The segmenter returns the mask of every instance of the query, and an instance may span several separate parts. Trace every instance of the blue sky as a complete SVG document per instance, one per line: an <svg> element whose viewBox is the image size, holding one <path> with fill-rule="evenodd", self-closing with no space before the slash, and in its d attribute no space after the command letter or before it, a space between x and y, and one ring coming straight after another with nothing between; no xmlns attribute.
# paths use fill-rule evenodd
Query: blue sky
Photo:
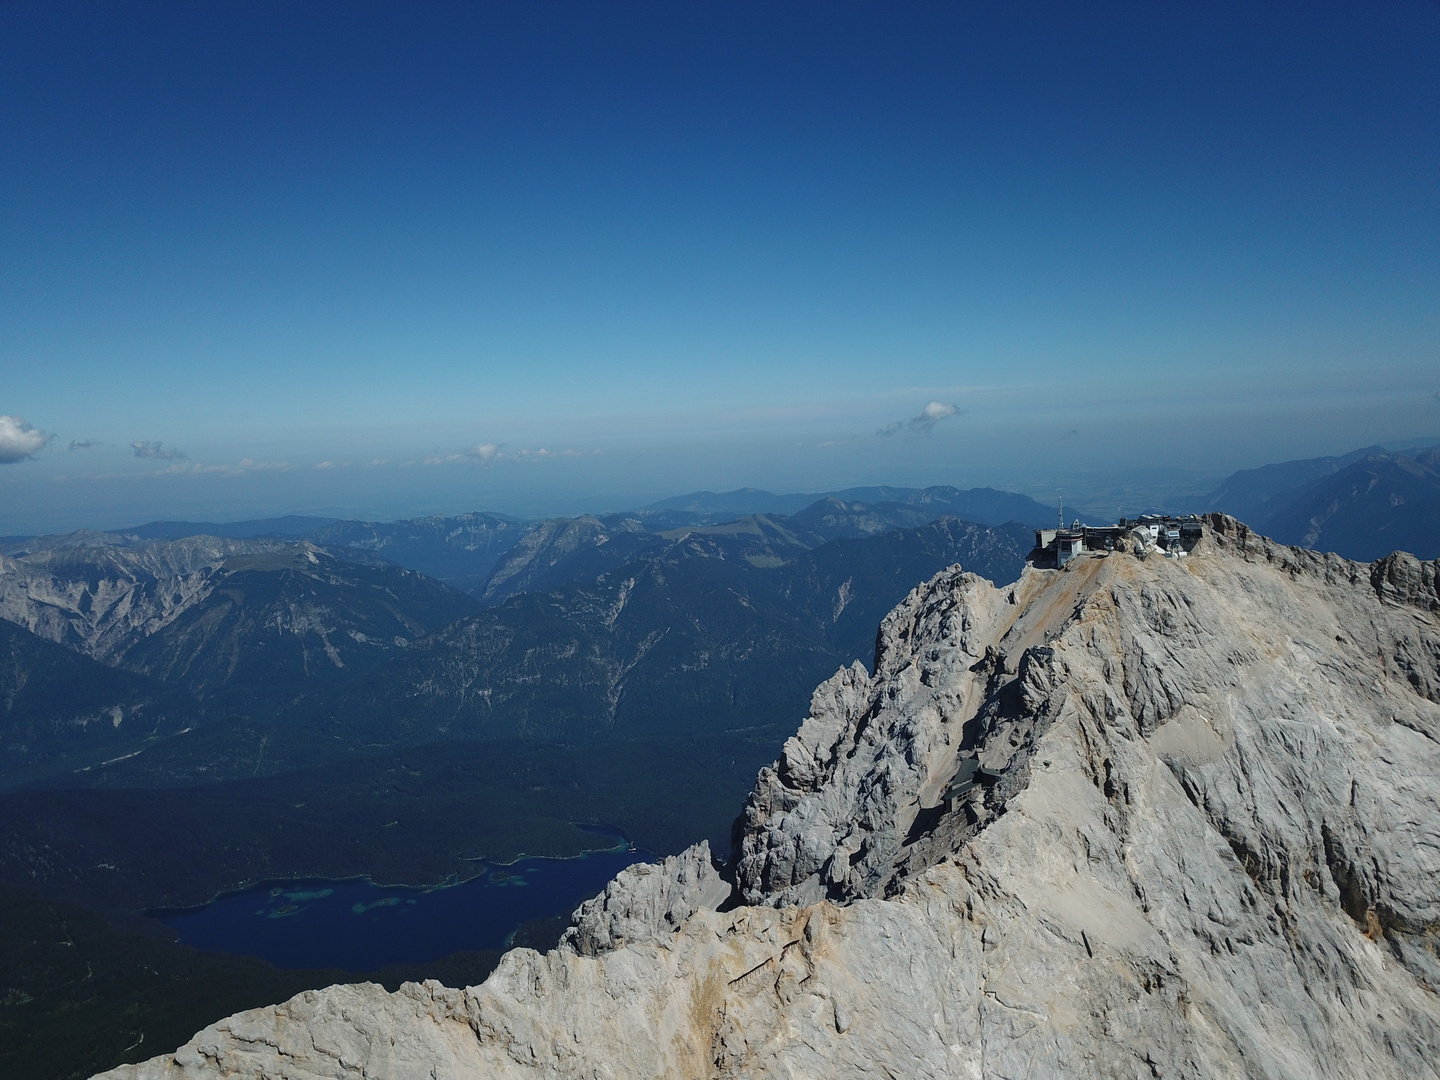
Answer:
<svg viewBox="0 0 1440 1080"><path fill-rule="evenodd" d="M1033 492L1135 470L1195 485L1240 467L1440 434L1440 6L1434 3L818 4L7 4L0 7L0 413L28 423L1 431L0 534L152 519L318 512L382 517L481 508L532 514L613 508L699 487L819 490L865 483L995 485ZM932 403L955 408L930 423L908 424Z"/></svg>

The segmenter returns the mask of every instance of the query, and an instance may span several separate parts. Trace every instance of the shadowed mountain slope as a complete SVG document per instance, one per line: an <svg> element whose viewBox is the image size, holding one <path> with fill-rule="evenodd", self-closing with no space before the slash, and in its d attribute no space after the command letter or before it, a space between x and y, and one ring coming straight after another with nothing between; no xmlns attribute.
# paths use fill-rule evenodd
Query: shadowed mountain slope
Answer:
<svg viewBox="0 0 1440 1080"><path fill-rule="evenodd" d="M283 542L194 536L174 541L131 542L111 534L88 533L39 538L32 549L12 557L0 556L0 617L50 640L113 664L138 640L160 628L208 594L214 569L232 555L261 553L284 548Z"/></svg>
<svg viewBox="0 0 1440 1080"><path fill-rule="evenodd" d="M914 582L926 580L941 568L955 563L996 584L1007 584L1018 577L1034 538L1031 529L1016 524L988 527L948 518L918 528L890 530L874 536L837 540L799 557L780 571L785 595L822 625L842 664L858 659L868 666L873 661L879 622Z"/></svg>
<svg viewBox="0 0 1440 1080"><path fill-rule="evenodd" d="M1368 456L1389 453L1381 446L1370 446L1342 455L1288 461L1235 472L1214 491L1207 501L1207 508L1227 514L1258 528L1286 501L1304 488Z"/></svg>
<svg viewBox="0 0 1440 1080"><path fill-rule="evenodd" d="M1281 541L1321 550L1332 550L1351 558L1372 562L1400 549L1424 558L1440 557L1440 449L1413 454L1374 454L1366 456L1290 495L1282 506L1266 519L1263 530Z"/></svg>
<svg viewBox="0 0 1440 1080"><path fill-rule="evenodd" d="M802 708L813 676L868 653L866 620L890 607L916 580L959 561L1008 581L1018 575L1032 538L1025 529L997 530L953 521L805 550L802 540L764 515L723 526L684 531L661 556L631 564L588 583L574 583L551 593L518 595L502 606L453 624L392 661L338 704L330 728L364 729L372 740L428 731L447 738L506 737L588 739L646 734L700 735L736 728L783 726ZM792 556L778 567L767 563L778 548Z"/></svg>
<svg viewBox="0 0 1440 1080"><path fill-rule="evenodd" d="M36 562L35 556L44 551L67 550L81 561L96 562L96 556L79 554L92 549L167 552L167 542L192 541L201 536L231 542L230 551L259 550L307 540L354 562L385 561L418 571L467 592L485 579L497 560L531 525L500 514L470 513L456 515L437 515L385 523L296 516L224 523L175 521L160 521L122 530L0 539L0 553ZM236 540L253 542L237 546Z"/></svg>
<svg viewBox="0 0 1440 1080"><path fill-rule="evenodd" d="M392 565L362 565L344 560L304 542L276 551L231 557L213 572L206 595L159 629L132 645L123 655L123 665L245 712L291 705L372 666L396 650L476 609L473 599L426 576Z"/></svg>
<svg viewBox="0 0 1440 1080"><path fill-rule="evenodd" d="M532 527L498 559L483 585L476 589L476 596L493 605L522 592L546 592L572 581L589 581L665 543L638 518L627 515L587 516L549 519Z"/></svg>
<svg viewBox="0 0 1440 1080"><path fill-rule="evenodd" d="M833 668L835 656L821 629L785 603L768 579L746 564L695 556L674 561L648 560L612 572L593 582L516 596L504 605L449 626L395 659L337 703L326 729L341 738L419 742L436 737L578 739L656 734L678 735L786 722L817 673Z"/></svg>
<svg viewBox="0 0 1440 1080"><path fill-rule="evenodd" d="M1027 514L1039 505L1023 496L985 489L963 492L945 486L919 490L882 488L855 489L881 498L877 502L826 496L788 516L764 511L722 521L691 520L677 524L664 520L676 511L554 519L538 524L498 561L491 575L476 595L493 604L521 592L550 590L572 581L588 581L639 558L666 558L672 544L700 543L715 557L747 560L756 567L777 567L836 539L873 536L896 529L913 528L950 516L998 526L1018 519L998 516L1002 511Z"/></svg>
<svg viewBox="0 0 1440 1080"><path fill-rule="evenodd" d="M176 539L198 535L243 539L307 541L322 547L370 552L388 561L425 574L461 590L472 590L490 571L496 559L513 545L529 526L511 517L492 513L474 512L455 515L435 515L391 522L377 522L296 516L225 523L167 521L116 531L119 536L142 539Z"/></svg>
<svg viewBox="0 0 1440 1080"><path fill-rule="evenodd" d="M673 523L674 515L614 515L600 517L560 518L540 523L502 558L479 594L488 603L499 603L522 592L550 591L571 582L587 582L638 559L674 559L693 555L744 560L757 567L774 567L834 537L797 525L794 519L758 513L717 524Z"/></svg>
<svg viewBox="0 0 1440 1080"><path fill-rule="evenodd" d="M665 539L665 557L640 560L590 582L572 583L548 593L525 593L382 655L352 614L343 626L313 612L302 619L292 610L311 581L299 577L275 616L256 617L275 606L276 578L259 588L227 577L208 601L138 648L136 663L206 694L232 715L123 763L69 780L89 786L167 786L270 773L441 740L524 738L570 742L655 737L712 737L734 729L784 730L803 709L811 685L830 670L871 652L874 612L886 610L916 581L958 561L1004 581L1018 574L1031 538L1024 529L997 530L952 521L815 548L785 547L791 558L779 566L756 565L755 553L776 551L790 534L751 522ZM404 573L394 568L364 568L369 575ZM345 666L338 667L325 646L327 639ZM285 636L278 627L304 627Z"/></svg>
<svg viewBox="0 0 1440 1080"><path fill-rule="evenodd" d="M497 560L517 542L530 526L505 515L478 512L455 515L436 515L387 523L340 521L313 528L303 538L342 554L341 549L370 552L396 564L427 575L466 592L478 586L492 570Z"/></svg>
<svg viewBox="0 0 1440 1080"><path fill-rule="evenodd" d="M1210 506L1246 520L1253 528L1284 543L1335 552L1347 558L1371 562L1399 549L1427 559L1440 555L1440 448L1394 452L1371 446L1346 455L1282 463L1234 474L1210 498Z"/></svg>
<svg viewBox="0 0 1440 1080"><path fill-rule="evenodd" d="M155 739L167 736L198 722L202 711L196 699L139 674L115 669L36 636L11 623L0 621L0 788L58 770L81 768L132 752Z"/></svg>

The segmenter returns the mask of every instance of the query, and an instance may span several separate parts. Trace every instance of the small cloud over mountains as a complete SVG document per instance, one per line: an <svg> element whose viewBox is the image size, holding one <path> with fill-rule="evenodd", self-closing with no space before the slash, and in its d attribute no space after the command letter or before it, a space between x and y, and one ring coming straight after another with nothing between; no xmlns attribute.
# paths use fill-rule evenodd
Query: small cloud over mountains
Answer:
<svg viewBox="0 0 1440 1080"><path fill-rule="evenodd" d="M558 458L590 457L602 453L598 448L587 451L571 449L553 451L544 447L533 450L524 448L514 451L504 451L498 443L481 443L459 453L442 454L438 451L417 463L425 465L442 465L465 461L475 461L487 466L500 462L532 462Z"/></svg>
<svg viewBox="0 0 1440 1080"><path fill-rule="evenodd" d="M163 474L180 475L212 475L236 477L258 472L289 472L295 470L295 466L286 461L257 461L246 457L236 464L204 464L197 462L171 464L159 472Z"/></svg>
<svg viewBox="0 0 1440 1080"><path fill-rule="evenodd" d="M602 452L597 448L587 451L574 449L552 450L543 447L535 450L522 449L510 454L500 453L494 456L498 459L521 462L528 461L540 461L553 458L575 458L597 456Z"/></svg>
<svg viewBox="0 0 1440 1080"><path fill-rule="evenodd" d="M903 420L897 420L878 430L876 434L882 437L889 437L906 431L916 435L928 435L938 423L953 416L964 415L956 404L936 401L931 401L916 416Z"/></svg>
<svg viewBox="0 0 1440 1080"><path fill-rule="evenodd" d="M98 440L90 439L82 440L71 440L68 446L68 451L83 450L89 449L102 445Z"/></svg>
<svg viewBox="0 0 1440 1080"><path fill-rule="evenodd" d="M493 461L499 454L499 448L497 444L491 443L481 443L465 451L465 456L470 457L485 463Z"/></svg>
<svg viewBox="0 0 1440 1080"><path fill-rule="evenodd" d="M171 461L186 459L187 455L181 451L172 447L165 447L162 441L136 441L131 444L136 458Z"/></svg>
<svg viewBox="0 0 1440 1080"><path fill-rule="evenodd" d="M32 456L42 448L54 437L30 425L21 417L5 415L0 415L0 463L16 463Z"/></svg>

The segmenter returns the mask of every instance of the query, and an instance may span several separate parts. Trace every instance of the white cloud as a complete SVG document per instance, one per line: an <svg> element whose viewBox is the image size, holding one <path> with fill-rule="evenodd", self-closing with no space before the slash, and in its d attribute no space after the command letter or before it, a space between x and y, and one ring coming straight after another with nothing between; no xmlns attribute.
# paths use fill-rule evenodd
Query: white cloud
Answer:
<svg viewBox="0 0 1440 1080"><path fill-rule="evenodd" d="M878 430L876 434L883 437L893 436L903 431L908 431L916 435L928 435L938 423L952 416L964 415L956 404L936 401L931 401L915 416L905 420L897 420Z"/></svg>
<svg viewBox="0 0 1440 1080"><path fill-rule="evenodd" d="M181 451L172 447L165 447L162 441L136 441L131 444L137 458L161 460L177 460L184 459L188 456Z"/></svg>
<svg viewBox="0 0 1440 1080"><path fill-rule="evenodd" d="M279 471L284 472L293 471L295 467L291 463L284 461L257 461L247 458L241 460L233 470L236 474L250 472Z"/></svg>
<svg viewBox="0 0 1440 1080"><path fill-rule="evenodd" d="M0 415L0 463L13 463L21 461L35 454L54 437L30 425L20 417L5 415Z"/></svg>
<svg viewBox="0 0 1440 1080"><path fill-rule="evenodd" d="M495 459L500 453L498 445L493 443L481 443L465 451L465 455L476 459L484 463L488 463Z"/></svg>
<svg viewBox="0 0 1440 1080"><path fill-rule="evenodd" d="M102 445L97 440L91 439L86 439L82 440L72 440L67 447L69 451L89 449Z"/></svg>
<svg viewBox="0 0 1440 1080"><path fill-rule="evenodd" d="M556 458L568 458L594 456L602 452L598 449L586 450L566 449L557 451L546 448L531 449L523 448L512 452L501 450L501 444L482 443L458 453L441 454L438 450L426 458L403 463L408 466L417 464L431 466L444 465L467 461L477 462L488 467L499 462L511 462L515 463L544 461Z"/></svg>
<svg viewBox="0 0 1440 1080"><path fill-rule="evenodd" d="M295 470L295 466L288 462L277 462L257 461L246 458L234 465L226 464L203 464L198 462L174 463L156 471L156 475L215 475L227 477L235 477L257 472L286 472Z"/></svg>

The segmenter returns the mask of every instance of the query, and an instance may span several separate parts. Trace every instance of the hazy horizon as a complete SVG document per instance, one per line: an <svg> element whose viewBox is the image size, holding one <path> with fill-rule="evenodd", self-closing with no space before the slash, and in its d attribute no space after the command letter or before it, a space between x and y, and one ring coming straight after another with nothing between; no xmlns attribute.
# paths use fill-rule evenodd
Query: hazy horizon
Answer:
<svg viewBox="0 0 1440 1080"><path fill-rule="evenodd" d="M247 5L8 4L0 19L0 535L131 525L158 518L225 521L297 513L385 519L490 509L525 517L627 508L694 490L826 491L873 484L992 486L1040 498L1194 496L1238 468L1440 438L1440 91L1440 7L1418 1L1388 5L919 4L898 10L863 4Z"/></svg>
<svg viewBox="0 0 1440 1080"><path fill-rule="evenodd" d="M16 536L66 533L82 529L121 530L161 521L189 521L228 524L292 516L391 522L440 515L488 512L525 520L640 510L669 499L710 492L719 495L751 490L778 496L823 495L864 487L920 488L934 486L995 489L1026 495L1047 506L1061 504L1067 510L1112 518L1156 510L1184 513L1209 510L1205 499L1225 476L1175 469L1074 473L1047 478L1049 484L1009 484L980 480L958 484L944 478L904 483L883 479L795 488L763 488L753 484L633 492L630 497L598 495L591 491L551 491L530 498L515 489L491 496L489 502L466 502L453 485L431 502L422 496L394 494L389 502L337 504L276 502L273 487L255 493L253 503L246 495L186 503L170 498L149 502L129 496L118 506L88 507L91 516L84 519L38 518L34 527L13 529L0 535ZM1400 452L1440 445L1440 438L1393 441L1384 448ZM189 505L193 513L174 512ZM1277 463L1261 462L1244 468Z"/></svg>

